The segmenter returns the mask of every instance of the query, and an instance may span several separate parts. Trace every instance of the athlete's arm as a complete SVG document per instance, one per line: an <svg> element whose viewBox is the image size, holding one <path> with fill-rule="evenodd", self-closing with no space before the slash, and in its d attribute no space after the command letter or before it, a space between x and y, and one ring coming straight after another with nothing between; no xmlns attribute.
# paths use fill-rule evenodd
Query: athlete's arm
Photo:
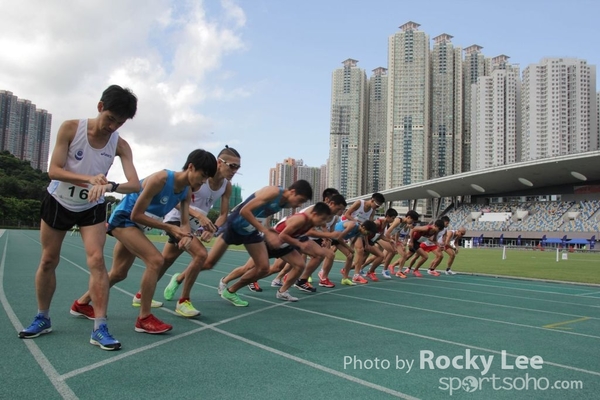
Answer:
<svg viewBox="0 0 600 400"><path fill-rule="evenodd" d="M333 239L337 239L339 235L339 232L323 231L312 228L306 232L306 236L314 237L319 238Z"/></svg>
<svg viewBox="0 0 600 400"><path fill-rule="evenodd" d="M300 230L307 223L306 218L302 215L292 215L286 219L286 226L283 231L278 234L282 242L287 243L292 246L303 248L303 243L299 241L296 237L292 236L294 232Z"/></svg>
<svg viewBox="0 0 600 400"><path fill-rule="evenodd" d="M384 234L384 236L388 238L388 239L392 239L391 232L393 232L396 227L402 222L401 219L402 218L395 218L393 222L390 225Z"/></svg>
<svg viewBox="0 0 600 400"><path fill-rule="evenodd" d="M344 217L348 220L352 221L356 221L352 214L353 213L358 210L361 204L361 200L357 200L349 209L348 208L344 214Z"/></svg>
<svg viewBox="0 0 600 400"><path fill-rule="evenodd" d="M447 231L444 234L444 245L445 247L449 247L451 239L453 235L453 231L449 230L445 230Z"/></svg>
<svg viewBox="0 0 600 400"><path fill-rule="evenodd" d="M270 202L279 196L279 187L275 186L268 186L261 189L255 193L255 197L242 207L239 213L241 217L245 219L258 231L262 233L267 244L273 248L279 248L282 244L281 239L276 232L263 224L254 216L253 211L261 206Z"/></svg>
<svg viewBox="0 0 600 400"><path fill-rule="evenodd" d="M48 172L50 179L76 184L86 183L94 185L103 185L108 183L106 177L103 173L95 176L80 174L70 171L64 170L68 155L69 147L76 134L79 122L76 119L63 122L57 133L56 143L50 160Z"/></svg>
<svg viewBox="0 0 600 400"><path fill-rule="evenodd" d="M142 186L142 190L134 206L130 216L132 221L142 225L158 229L164 230L179 240L183 237L188 235L189 233L182 230L180 227L162 222L162 218L160 221L145 215L145 211L149 206L153 197L160 193L167 180L167 172L163 170L155 173L144 179Z"/></svg>
<svg viewBox="0 0 600 400"><path fill-rule="evenodd" d="M189 214L190 210L189 206L191 202L192 191L188 190L186 198L179 203L181 216L180 221L180 226L181 230L186 232L191 233L191 228L189 224Z"/></svg>
<svg viewBox="0 0 600 400"><path fill-rule="evenodd" d="M138 192L141 188L137 172L133 163L133 157L131 149L128 143L123 138L119 137L117 145L116 156L119 156L127 182L123 183L119 183L115 191L117 193L125 194ZM112 190L112 183L108 183L100 186L96 185L90 190L89 197L90 201L95 201Z"/></svg>
<svg viewBox="0 0 600 400"><path fill-rule="evenodd" d="M268 186L256 192L255 197L242 207L239 213L241 217L247 221L258 231L266 235L269 231L269 228L265 226L254 216L253 211L261 206L266 204L275 199L279 194L279 188L275 186Z"/></svg>
<svg viewBox="0 0 600 400"><path fill-rule="evenodd" d="M217 219L215 224L218 226L222 226L225 222L229 211L229 204L232 191L232 185L230 181L228 181L225 191L221 197L221 201L220 212L219 216Z"/></svg>

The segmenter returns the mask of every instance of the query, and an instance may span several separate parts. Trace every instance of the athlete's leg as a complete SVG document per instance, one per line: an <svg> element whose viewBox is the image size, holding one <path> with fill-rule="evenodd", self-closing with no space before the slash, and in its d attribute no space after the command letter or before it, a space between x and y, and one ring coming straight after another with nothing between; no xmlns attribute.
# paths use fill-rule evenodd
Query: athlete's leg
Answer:
<svg viewBox="0 0 600 400"><path fill-rule="evenodd" d="M113 250L113 259L110 271L108 273L109 286L111 287L126 278L129 270L135 260L136 256L125 247L121 241L117 241ZM92 300L90 294L89 290L81 296L77 301L81 304L87 304ZM139 230L138 228L117 228L120 229L130 229Z"/></svg>
<svg viewBox="0 0 600 400"><path fill-rule="evenodd" d="M38 306L38 310L48 312L54 292L56 288L56 277L55 272L60 260L60 254L62 243L67 232L54 229L41 220L40 233L40 237L42 248L42 254L38 268L36 272L35 279L36 294Z"/></svg>
<svg viewBox="0 0 600 400"><path fill-rule="evenodd" d="M79 227L86 254L87 263L90 270L89 289L90 297L93 303L95 318L106 318L106 313L109 295L109 280L104 259L103 251L106 238L106 226L104 220L103 222L93 225Z"/></svg>
<svg viewBox="0 0 600 400"><path fill-rule="evenodd" d="M232 281L239 278L245 274L250 268L254 267L254 262L253 264L252 258L249 258L246 263L242 266L240 266L231 271L228 275L221 279L222 283L228 284Z"/></svg>
<svg viewBox="0 0 600 400"><path fill-rule="evenodd" d="M257 281L259 277L268 273L270 267L268 253L266 245L264 242L245 244L247 250L255 265L248 270L227 290L231 293L235 293L241 288L249 284Z"/></svg>

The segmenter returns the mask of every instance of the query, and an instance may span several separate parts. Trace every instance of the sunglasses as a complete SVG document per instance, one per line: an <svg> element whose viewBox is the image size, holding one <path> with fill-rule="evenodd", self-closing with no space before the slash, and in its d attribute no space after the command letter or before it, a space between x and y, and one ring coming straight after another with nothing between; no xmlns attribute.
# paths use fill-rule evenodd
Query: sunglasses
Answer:
<svg viewBox="0 0 600 400"><path fill-rule="evenodd" d="M226 165L233 170L237 170L241 168L241 165L233 163L226 162L226 161L220 158L219 157L219 161L220 161Z"/></svg>

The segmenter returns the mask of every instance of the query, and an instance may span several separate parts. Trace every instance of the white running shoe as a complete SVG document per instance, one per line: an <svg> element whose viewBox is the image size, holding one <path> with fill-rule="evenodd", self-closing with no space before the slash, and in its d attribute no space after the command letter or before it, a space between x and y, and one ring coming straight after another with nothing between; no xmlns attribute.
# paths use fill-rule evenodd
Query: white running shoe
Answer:
<svg viewBox="0 0 600 400"><path fill-rule="evenodd" d="M456 275L456 273L451 270L446 270L445 273L447 275Z"/></svg>
<svg viewBox="0 0 600 400"><path fill-rule="evenodd" d="M288 291L282 292L277 291L276 294L276 298L282 300L287 301L294 302L298 301L298 298L294 297L291 295L290 295Z"/></svg>
<svg viewBox="0 0 600 400"><path fill-rule="evenodd" d="M389 270L386 270L382 271L382 276L386 279L392 279L391 276L391 274Z"/></svg>
<svg viewBox="0 0 600 400"><path fill-rule="evenodd" d="M223 291L227 289L227 284L226 284L220 279L217 290L219 297L223 292Z"/></svg>
<svg viewBox="0 0 600 400"><path fill-rule="evenodd" d="M283 285L282 281L278 279L274 278L271 283L271 287L282 287Z"/></svg>

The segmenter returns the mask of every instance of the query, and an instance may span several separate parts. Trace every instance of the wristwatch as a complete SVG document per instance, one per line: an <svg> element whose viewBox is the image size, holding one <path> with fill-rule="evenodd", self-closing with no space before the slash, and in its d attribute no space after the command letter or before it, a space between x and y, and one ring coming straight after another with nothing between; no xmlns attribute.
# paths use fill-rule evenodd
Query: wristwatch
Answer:
<svg viewBox="0 0 600 400"><path fill-rule="evenodd" d="M110 192L116 192L116 191L119 186L119 184L111 181L110 181L107 183L111 184L111 188Z"/></svg>

